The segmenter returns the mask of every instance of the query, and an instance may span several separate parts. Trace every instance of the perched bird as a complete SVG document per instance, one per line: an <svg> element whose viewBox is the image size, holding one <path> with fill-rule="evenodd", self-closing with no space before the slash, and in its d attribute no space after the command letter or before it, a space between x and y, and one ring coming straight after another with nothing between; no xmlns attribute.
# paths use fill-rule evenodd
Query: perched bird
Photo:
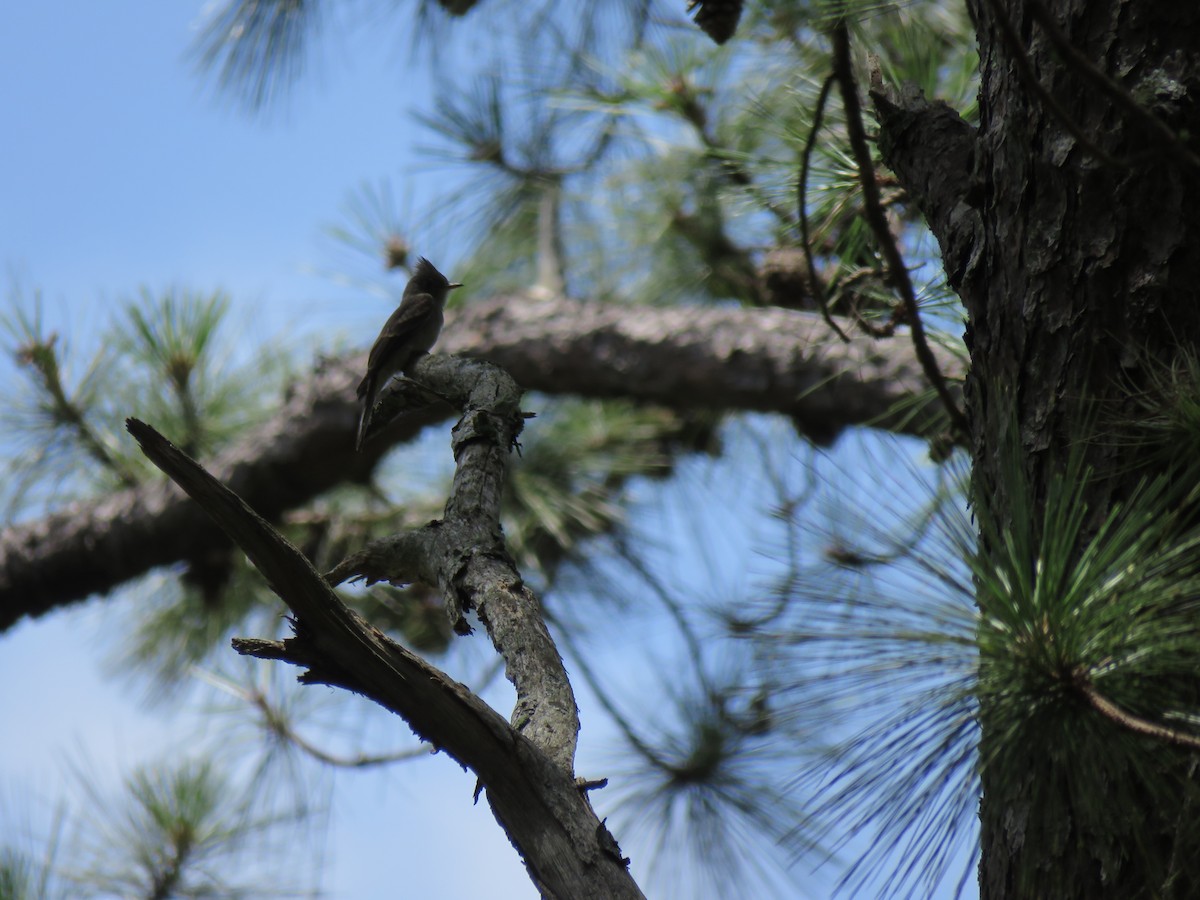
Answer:
<svg viewBox="0 0 1200 900"><path fill-rule="evenodd" d="M432 348L437 339L443 324L443 311L448 292L463 285L451 282L426 259L421 257L404 291L401 303L385 324L370 352L366 374L358 386L356 395L363 402L355 449L360 451L370 425L373 408L380 390L397 374L401 373Z"/></svg>

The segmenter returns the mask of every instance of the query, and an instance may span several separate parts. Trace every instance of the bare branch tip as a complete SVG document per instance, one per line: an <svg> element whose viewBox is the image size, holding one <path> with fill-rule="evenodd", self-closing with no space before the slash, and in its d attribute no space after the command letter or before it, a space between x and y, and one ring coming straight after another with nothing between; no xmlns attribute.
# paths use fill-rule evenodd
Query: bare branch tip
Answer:
<svg viewBox="0 0 1200 900"><path fill-rule="evenodd" d="M269 640L258 638L240 638L236 637L231 639L231 647L240 655L251 656L262 659L273 659L286 660L291 658L287 655L287 647L284 641Z"/></svg>
<svg viewBox="0 0 1200 900"><path fill-rule="evenodd" d="M610 781L606 778L592 779L576 778L576 786L582 792L588 792L606 787Z"/></svg>

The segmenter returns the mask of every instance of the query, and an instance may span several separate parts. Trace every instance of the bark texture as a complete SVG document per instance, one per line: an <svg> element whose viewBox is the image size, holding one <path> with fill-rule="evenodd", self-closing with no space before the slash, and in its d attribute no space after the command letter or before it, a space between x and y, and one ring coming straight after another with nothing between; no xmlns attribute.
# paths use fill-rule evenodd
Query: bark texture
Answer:
<svg viewBox="0 0 1200 900"><path fill-rule="evenodd" d="M937 403L929 400L925 411L897 413L895 407L929 391L906 331L887 341L857 334L848 344L840 341L819 314L774 308L758 309L689 307L659 308L580 302L562 298L540 301L522 297L501 297L471 307L448 322L439 350L487 359L504 368L527 390L652 402L673 408L707 408L780 413L791 416L804 434L824 442L850 425L870 424L920 435ZM962 376L962 365L949 353L939 352L936 360L951 379Z"/></svg>
<svg viewBox="0 0 1200 900"><path fill-rule="evenodd" d="M978 30L981 61L980 121L977 131L917 95L874 87L886 159L920 203L942 247L948 274L968 307L971 362L966 388L977 489L1004 522L1011 501L999 464L1005 446L1018 446L1036 497L1061 473L1070 448L1090 436L1084 430L1133 413L1131 396L1146 379L1147 366L1171 364L1200 340L1200 172L1188 158L1197 148L1186 136L1200 134L1200 6L1151 0L968 0ZM1087 761L1060 758L1059 748L991 735L987 709L981 711L984 752L1026 753L1030 772L1050 766L1061 780L1052 785L983 775L981 897L1200 897L1194 816L1188 809L1192 771L1183 753L1146 739L1146 768L1173 799L1135 809L1115 809L1107 833L1085 833L1071 812L1071 771ZM1089 443L1089 461L1101 475L1088 487L1088 508L1101 516L1147 472L1135 449L1114 441Z"/></svg>

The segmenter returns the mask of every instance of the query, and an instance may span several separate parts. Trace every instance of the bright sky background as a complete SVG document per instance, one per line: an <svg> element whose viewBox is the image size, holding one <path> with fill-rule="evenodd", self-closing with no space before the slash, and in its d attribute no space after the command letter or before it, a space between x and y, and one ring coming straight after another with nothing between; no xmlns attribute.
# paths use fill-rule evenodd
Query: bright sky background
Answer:
<svg viewBox="0 0 1200 900"><path fill-rule="evenodd" d="M365 182L390 176L418 209L452 173L426 165L412 153L430 137L410 123L417 99L432 96L427 66L406 66L407 37L398 27L355 32L322 48L323 62L286 109L255 119L216 98L211 79L198 78L186 56L201 12L200 2L134 3L45 2L0 4L0 255L8 283L42 291L50 318L83 333L108 322L110 309L140 286L229 290L247 348L282 333L326 339L336 332L365 347L391 306L318 274L335 267L321 228L336 221L349 193ZM19 626L0 638L0 841L49 820L49 810L72 793L70 767L84 764L111 788L131 766L178 748L180 737L203 727L192 713L145 707L128 684L112 678L105 666L107 645L119 616L119 603L95 602ZM533 898L536 893L486 805L471 806L474 779L443 758L385 774L339 773L321 886L332 898ZM585 706L581 774L601 774L603 730ZM441 225L427 230L431 246L416 247L452 275L453 230ZM683 558L675 577L705 580L710 569ZM382 718L373 730L386 748L386 728L405 729ZM744 498L754 488L748 481L728 486ZM666 521L679 525L688 496ZM814 896L825 895L818 876Z"/></svg>
<svg viewBox="0 0 1200 900"><path fill-rule="evenodd" d="M41 287L48 301L101 310L139 285L229 289L245 306L259 309L260 336L275 334L282 322L303 333L341 328L366 341L383 309L313 273L332 268L321 228L336 221L347 195L366 181L389 176L426 198L423 181L450 177L426 165L412 178L415 145L430 138L411 124L407 115L429 91L425 66L404 66L408 44L400 30L352 34L321 44L316 65L289 105L262 116L250 116L216 95L213 78L197 76L188 52L201 13L198 2L94 4L51 2L4 5L0 13L0 100L6 138L0 150L0 242L4 263L28 285ZM445 246L421 249L440 262L448 258Z"/></svg>

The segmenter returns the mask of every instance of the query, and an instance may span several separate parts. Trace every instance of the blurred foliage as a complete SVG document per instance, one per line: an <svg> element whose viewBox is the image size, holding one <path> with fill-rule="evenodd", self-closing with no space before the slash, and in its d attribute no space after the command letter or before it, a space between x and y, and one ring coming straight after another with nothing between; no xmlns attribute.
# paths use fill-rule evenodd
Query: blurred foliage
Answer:
<svg viewBox="0 0 1200 900"><path fill-rule="evenodd" d="M11 481L0 490L7 518L91 492L131 486L162 475L125 439L124 419L132 414L152 421L189 453L208 456L261 418L282 390L293 364L284 351L264 348L245 363L234 363L234 332L227 322L229 299L221 292L205 294L169 289L157 294L144 287L135 298L124 300L100 334L73 336L47 330L41 297L14 292L0 320L5 349L16 361L18 379L0 416L14 444L5 461ZM86 340L89 346L77 347L74 340Z"/></svg>
<svg viewBox="0 0 1200 900"><path fill-rule="evenodd" d="M552 402L523 446L521 456L509 469L503 525L509 547L526 575L539 574L544 585L552 584L556 569L564 560L577 560L586 553L585 540L619 531L625 520L624 493L630 480L638 477L665 478L672 472L676 458L681 453L718 450L717 417L701 414L686 416L671 411L618 402L568 400Z"/></svg>
<svg viewBox="0 0 1200 900"><path fill-rule="evenodd" d="M291 880L306 867L302 863L289 870L284 860L300 863L299 847L288 848L288 827L294 816L266 811L256 805L254 793L222 776L211 760L194 760L171 766L138 768L126 779L124 795L116 799L103 796L89 783L82 786L91 806L82 810L77 834L73 840L66 874L80 897L280 897L297 895L302 887Z"/></svg>

